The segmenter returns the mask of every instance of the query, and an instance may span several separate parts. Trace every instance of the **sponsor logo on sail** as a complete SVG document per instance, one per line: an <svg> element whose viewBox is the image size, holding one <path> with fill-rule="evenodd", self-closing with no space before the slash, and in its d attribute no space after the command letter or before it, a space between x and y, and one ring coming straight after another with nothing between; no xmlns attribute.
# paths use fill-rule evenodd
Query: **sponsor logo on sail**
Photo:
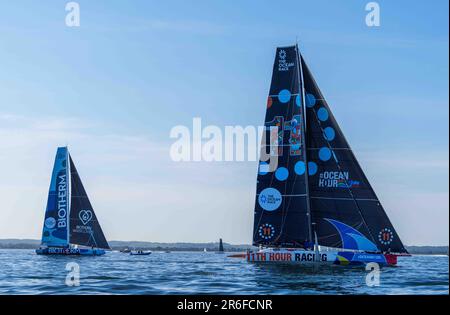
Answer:
<svg viewBox="0 0 450 315"><path fill-rule="evenodd" d="M267 211L274 211L278 209L280 207L282 199L281 194L279 191L274 188L265 188L259 195L258 201L261 208L262 208Z"/></svg>
<svg viewBox="0 0 450 315"><path fill-rule="evenodd" d="M289 71L290 68L294 66L294 62L288 62L286 59L286 51L283 49L281 49L279 53L278 67L278 71Z"/></svg>
<svg viewBox="0 0 450 315"><path fill-rule="evenodd" d="M264 210L269 211L273 211L277 210L280 206L282 202L282 198L281 194L277 189L273 188L265 188L259 195L258 200L259 204Z"/></svg>
<svg viewBox="0 0 450 315"><path fill-rule="evenodd" d="M44 223L46 228L51 229L53 229L56 225L56 219L53 217L48 217L45 221Z"/></svg>
<svg viewBox="0 0 450 315"><path fill-rule="evenodd" d="M91 220L93 216L93 214L91 210L81 210L79 213L79 219L82 221L83 225L84 225L88 224Z"/></svg>
<svg viewBox="0 0 450 315"><path fill-rule="evenodd" d="M65 175L61 175L57 178L59 179L57 191L57 196L58 220L57 224L58 228L63 228L67 226L67 222L66 218L67 214L67 190L66 175L64 174Z"/></svg>
<svg viewBox="0 0 450 315"><path fill-rule="evenodd" d="M392 230L388 228L384 228L379 232L378 237L379 242L384 245L388 245L392 243L394 236Z"/></svg>
<svg viewBox="0 0 450 315"><path fill-rule="evenodd" d="M259 236L264 239L267 240L271 239L274 236L275 232L273 225L272 225L268 223L261 225L259 228Z"/></svg>
<svg viewBox="0 0 450 315"><path fill-rule="evenodd" d="M334 171L327 171L319 174L319 178L318 185L319 187L332 188L354 188L360 186L360 182L349 178L349 172L345 171L346 172Z"/></svg>

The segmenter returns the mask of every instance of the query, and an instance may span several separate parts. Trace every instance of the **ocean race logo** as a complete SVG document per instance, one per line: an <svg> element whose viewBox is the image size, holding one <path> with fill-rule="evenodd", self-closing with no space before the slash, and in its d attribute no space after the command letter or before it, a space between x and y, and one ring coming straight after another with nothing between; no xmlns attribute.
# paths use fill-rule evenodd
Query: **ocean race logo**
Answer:
<svg viewBox="0 0 450 315"><path fill-rule="evenodd" d="M346 172L334 171L327 171L319 174L319 178L318 185L319 187L330 188L354 188L360 186L360 182L355 180L351 180L349 177L349 172L345 171Z"/></svg>
<svg viewBox="0 0 450 315"><path fill-rule="evenodd" d="M277 210L280 206L282 202L282 196L280 192L277 189L273 188L265 188L259 195L258 200L259 204L264 210L269 211L273 211Z"/></svg>
<svg viewBox="0 0 450 315"><path fill-rule="evenodd" d="M66 218L67 214L67 188L66 175L64 174L65 175L60 175L58 178L59 180L57 192L58 200L58 213L57 211L58 217L57 224L58 228L63 228L67 227L67 222Z"/></svg>
<svg viewBox="0 0 450 315"><path fill-rule="evenodd" d="M289 71L291 67L295 66L294 65L294 62L287 62L286 57L286 51L283 49L281 49L279 53L278 67L278 71Z"/></svg>

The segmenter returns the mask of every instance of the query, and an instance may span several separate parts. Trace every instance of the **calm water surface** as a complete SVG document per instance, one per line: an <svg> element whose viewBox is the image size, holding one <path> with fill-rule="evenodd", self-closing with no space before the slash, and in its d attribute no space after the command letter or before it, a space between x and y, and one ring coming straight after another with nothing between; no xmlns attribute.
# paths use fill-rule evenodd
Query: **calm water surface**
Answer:
<svg viewBox="0 0 450 315"><path fill-rule="evenodd" d="M60 257L38 256L31 250L0 250L0 294L449 294L449 279L448 256L418 256L399 258L399 266L382 269L380 287L369 287L364 283L367 273L363 268L353 269L336 266L315 270L287 265L283 266L250 264L242 259L228 258L227 254L203 253L154 253L149 256L133 256L116 252L112 252L100 257ZM80 265L80 287L70 287L65 284L67 274L66 263L75 262Z"/></svg>

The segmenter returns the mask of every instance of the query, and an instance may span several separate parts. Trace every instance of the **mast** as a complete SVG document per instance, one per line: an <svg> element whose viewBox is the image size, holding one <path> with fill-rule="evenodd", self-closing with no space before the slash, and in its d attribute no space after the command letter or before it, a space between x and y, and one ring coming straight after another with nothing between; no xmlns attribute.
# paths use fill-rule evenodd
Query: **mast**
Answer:
<svg viewBox="0 0 450 315"><path fill-rule="evenodd" d="M71 199L71 184L70 186L71 180L71 175L69 159L69 153L67 145L66 148L66 158L67 164L66 168L67 180L67 222L66 220L67 228L67 243L70 248L70 219Z"/></svg>
<svg viewBox="0 0 450 315"><path fill-rule="evenodd" d="M303 72L301 62L299 56L300 53L298 47L298 43L296 43L297 63L298 63L297 72L300 88L299 93L301 90L301 100L302 122L302 137L301 135L302 140L303 152L303 157L305 165L305 173L306 195L306 203L308 222L308 241L312 243L312 227L311 214L309 188L308 178L309 174L308 169L307 153L306 142L306 118L305 97L305 93L303 81Z"/></svg>

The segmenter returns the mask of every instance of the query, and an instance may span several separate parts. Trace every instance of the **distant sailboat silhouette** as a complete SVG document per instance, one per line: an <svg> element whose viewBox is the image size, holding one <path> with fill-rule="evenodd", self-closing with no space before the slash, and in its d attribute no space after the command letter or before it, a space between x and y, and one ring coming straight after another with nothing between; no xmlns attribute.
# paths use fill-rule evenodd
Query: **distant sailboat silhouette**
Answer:
<svg viewBox="0 0 450 315"><path fill-rule="evenodd" d="M222 239L220 237L219 244L219 248L217 253L224 253L224 248Z"/></svg>
<svg viewBox="0 0 450 315"><path fill-rule="evenodd" d="M35 251L40 255L90 255L92 256L105 254L105 249L110 249L109 245L104 235L82 183L74 163L68 151L67 147L60 147L57 151L53 170L45 215L44 223L40 248Z"/></svg>
<svg viewBox="0 0 450 315"><path fill-rule="evenodd" d="M292 262L304 264L313 263L355 265L375 262L384 265L396 265L398 256L408 254L345 138L296 45L277 49L269 95L267 102L264 139L271 139L263 144L261 156L269 159L260 161L254 214L253 245L261 247L256 251L248 251L247 260L251 262Z"/></svg>

